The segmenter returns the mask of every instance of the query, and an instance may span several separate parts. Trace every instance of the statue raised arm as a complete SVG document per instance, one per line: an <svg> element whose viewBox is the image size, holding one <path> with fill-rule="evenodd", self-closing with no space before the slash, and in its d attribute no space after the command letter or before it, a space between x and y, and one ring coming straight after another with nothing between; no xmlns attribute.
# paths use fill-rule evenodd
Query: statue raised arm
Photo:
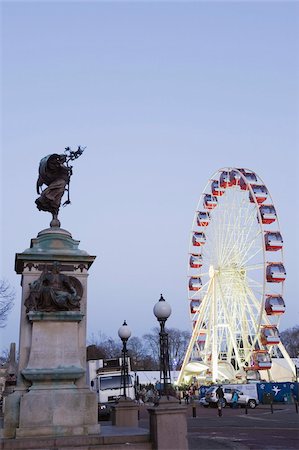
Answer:
<svg viewBox="0 0 299 450"><path fill-rule="evenodd" d="M58 214L64 192L67 191L68 195L68 200L63 204L65 205L70 203L69 194L69 190L70 178L72 174L72 166L69 165L69 161L76 159L85 151L79 146L77 151L71 151L68 146L65 150L65 154L52 154L45 157L40 161L39 170L39 174L36 187L39 195L35 202L39 210L47 211L52 214L52 220L50 224L51 227L61 226L58 218ZM43 191L42 188L43 184L47 186Z"/></svg>

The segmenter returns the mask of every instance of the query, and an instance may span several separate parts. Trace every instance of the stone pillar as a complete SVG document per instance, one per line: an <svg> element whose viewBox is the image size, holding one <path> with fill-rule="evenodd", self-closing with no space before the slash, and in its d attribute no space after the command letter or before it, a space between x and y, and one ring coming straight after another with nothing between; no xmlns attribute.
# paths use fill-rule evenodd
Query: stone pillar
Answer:
<svg viewBox="0 0 299 450"><path fill-rule="evenodd" d="M112 425L124 427L138 427L138 406L133 400L128 398L126 399L121 397L116 405L112 407Z"/></svg>
<svg viewBox="0 0 299 450"><path fill-rule="evenodd" d="M166 397L162 397L158 405L147 409L150 415L150 431L151 441L153 444L153 449L158 450L174 450L172 449L188 450L187 431L187 416L186 418L187 407L178 403L180 402L173 397L169 397L169 401Z"/></svg>
<svg viewBox="0 0 299 450"><path fill-rule="evenodd" d="M98 434L100 429L97 418L97 401L96 394L91 392L86 384L86 315L88 270L95 258L79 248L79 241L74 240L69 232L58 227L53 227L40 232L36 238L31 240L30 248L17 255L15 267L17 273L22 275L22 296L19 351L19 363L16 389L14 393L7 397L4 414L4 438L39 436L60 436ZM56 291L54 308L50 303L54 289L49 280L54 278L54 268L59 266L58 276L70 291L70 300L65 301L65 291ZM45 278L44 296L35 296L34 286L38 287ZM81 294L75 298L73 291Z"/></svg>

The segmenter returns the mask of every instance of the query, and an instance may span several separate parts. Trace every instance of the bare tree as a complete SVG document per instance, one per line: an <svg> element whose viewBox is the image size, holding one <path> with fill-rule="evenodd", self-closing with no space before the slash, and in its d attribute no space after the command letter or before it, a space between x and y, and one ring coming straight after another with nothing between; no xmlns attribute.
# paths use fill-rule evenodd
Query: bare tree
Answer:
<svg viewBox="0 0 299 450"><path fill-rule="evenodd" d="M168 330L169 338L169 352L171 369L177 370L181 367L189 342L191 335L190 331L180 330L176 328L171 328Z"/></svg>
<svg viewBox="0 0 299 450"><path fill-rule="evenodd" d="M8 364L9 360L9 349L7 348L5 349L3 349L0 355L0 367L5 365Z"/></svg>
<svg viewBox="0 0 299 450"><path fill-rule="evenodd" d="M107 336L100 331L96 337L93 333L88 341L90 347L94 347L91 349L89 349L89 352L92 351L92 354L96 354L98 359L106 359L120 357L121 355L121 350L122 346L120 341L116 341L112 338Z"/></svg>
<svg viewBox="0 0 299 450"><path fill-rule="evenodd" d="M12 308L14 304L15 292L14 290L9 284L6 280L0 280L0 326L1 328L5 327L8 315Z"/></svg>
<svg viewBox="0 0 299 450"><path fill-rule="evenodd" d="M160 345L159 327L154 327L151 333L144 334L142 338L133 336L128 341L127 347L129 355L131 359L131 366L133 370L159 370ZM100 332L96 335L93 333L88 341L89 345L87 350L88 359L101 359L114 358L121 355L122 345L119 340L116 341ZM181 366L190 338L190 332L180 330L176 328L167 329L169 345L170 368L177 371Z"/></svg>
<svg viewBox="0 0 299 450"><path fill-rule="evenodd" d="M141 338L133 336L135 337L130 338L128 342L128 352L131 359L131 364L132 370L153 370L158 368L156 362L153 358L149 353L145 343Z"/></svg>
<svg viewBox="0 0 299 450"><path fill-rule="evenodd" d="M131 358L131 362L134 367L134 368L139 367L140 364L143 358L144 358L145 352L144 346L142 341L139 337L133 336L128 341L127 347Z"/></svg>
<svg viewBox="0 0 299 450"><path fill-rule="evenodd" d="M179 369L183 361L184 356L190 339L191 334L187 331L183 331L176 328L166 328L168 335L169 349L169 353L170 363L171 369L175 370ZM159 361L159 331L160 333L159 327L152 328L152 333L148 333L143 336L148 351L157 365Z"/></svg>
<svg viewBox="0 0 299 450"><path fill-rule="evenodd" d="M159 331L160 331L158 327L154 327L152 330L152 333L148 333L143 335L143 339L145 343L145 347L146 351L152 358L155 363L155 364L158 368L159 362Z"/></svg>
<svg viewBox="0 0 299 450"><path fill-rule="evenodd" d="M299 325L296 325L295 327L289 328L279 334L282 342L286 349L289 354L289 356L294 358L299 357Z"/></svg>

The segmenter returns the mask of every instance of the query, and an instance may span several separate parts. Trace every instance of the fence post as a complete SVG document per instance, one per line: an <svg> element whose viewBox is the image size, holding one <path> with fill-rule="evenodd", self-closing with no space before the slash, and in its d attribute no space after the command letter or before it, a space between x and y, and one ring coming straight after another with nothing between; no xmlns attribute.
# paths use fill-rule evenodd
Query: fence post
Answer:
<svg viewBox="0 0 299 450"><path fill-rule="evenodd" d="M193 404L192 407L192 417L195 418L196 418L196 405Z"/></svg>

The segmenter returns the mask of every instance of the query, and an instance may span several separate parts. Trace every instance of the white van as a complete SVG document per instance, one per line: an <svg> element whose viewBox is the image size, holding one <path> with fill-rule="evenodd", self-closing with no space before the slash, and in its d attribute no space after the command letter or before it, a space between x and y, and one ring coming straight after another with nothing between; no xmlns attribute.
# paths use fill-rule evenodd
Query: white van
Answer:
<svg viewBox="0 0 299 450"><path fill-rule="evenodd" d="M238 402L239 405L246 406L253 409L258 405L259 401L258 402L257 390L256 385L252 384L248 384L244 385L240 384L233 385L221 385L224 392L223 407L232 404L232 393L234 390L237 391L239 397ZM217 404L218 400L216 393L218 386L219 385L215 385L210 387L205 394L205 401L210 404Z"/></svg>

